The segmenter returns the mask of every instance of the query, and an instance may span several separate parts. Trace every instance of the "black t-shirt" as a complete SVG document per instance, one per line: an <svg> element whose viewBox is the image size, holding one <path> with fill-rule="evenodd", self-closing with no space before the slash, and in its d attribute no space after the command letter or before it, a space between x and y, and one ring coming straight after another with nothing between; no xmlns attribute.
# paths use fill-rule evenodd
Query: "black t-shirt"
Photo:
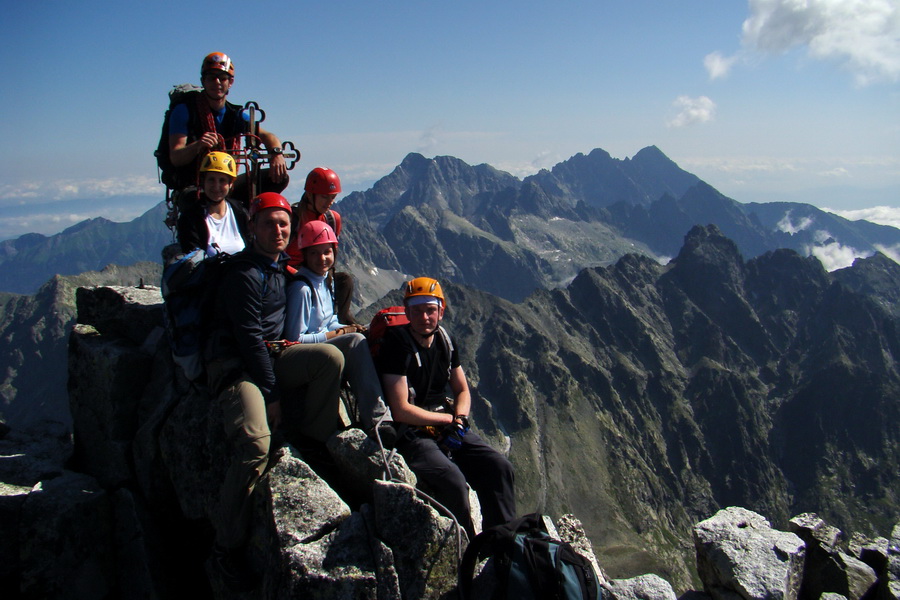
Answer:
<svg viewBox="0 0 900 600"><path fill-rule="evenodd" d="M410 387L415 391L415 399L409 400L418 406L432 405L443 401L451 370L460 366L459 355L455 345L443 329L435 333L433 342L428 349L419 345L408 330L408 325L389 328L379 353L378 370L382 375L388 374L406 376Z"/></svg>

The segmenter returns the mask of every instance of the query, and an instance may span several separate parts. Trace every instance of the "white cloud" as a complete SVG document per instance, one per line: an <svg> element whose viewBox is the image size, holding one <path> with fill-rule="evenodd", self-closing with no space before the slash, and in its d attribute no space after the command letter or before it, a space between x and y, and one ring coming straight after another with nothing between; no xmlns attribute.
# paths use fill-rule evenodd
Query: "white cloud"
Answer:
<svg viewBox="0 0 900 600"><path fill-rule="evenodd" d="M96 212L67 212L63 210L59 212L47 212L33 213L21 216L0 217L0 240L14 238L27 233L38 233L49 236L58 233L64 229L83 221L101 216ZM112 221L123 222L129 221L139 216L143 211L124 208L120 210L105 210L102 216Z"/></svg>
<svg viewBox="0 0 900 600"><path fill-rule="evenodd" d="M874 247L880 252L890 258L895 262L900 263L900 244L892 246L884 246L879 244L875 244Z"/></svg>
<svg viewBox="0 0 900 600"><path fill-rule="evenodd" d="M831 244L835 241L830 233L826 230L817 230L813 232L813 238L816 243L821 244Z"/></svg>
<svg viewBox="0 0 900 600"><path fill-rule="evenodd" d="M825 244L820 244L808 246L805 249L808 255L814 256L822 263L824 268L829 272L834 270L851 266L856 258L866 258L872 255L872 253L861 252L852 247L843 245L835 241ZM828 232L820 232L826 235Z"/></svg>
<svg viewBox="0 0 900 600"><path fill-rule="evenodd" d="M163 198L164 188L154 177L140 176L104 179L29 181L0 185L0 203L11 204L3 199L29 200L38 200L44 202L57 201L81 198L101 198L113 196L132 196L158 194Z"/></svg>
<svg viewBox="0 0 900 600"><path fill-rule="evenodd" d="M541 151L532 161L530 165L533 173L541 169L551 167L560 162L558 156L553 154L549 151Z"/></svg>
<svg viewBox="0 0 900 600"><path fill-rule="evenodd" d="M900 4L895 0L749 0L750 17L743 23L743 42L746 47L767 53L780 54L796 47L805 47L809 55L815 59L834 60L853 73L858 84L863 85L877 81L900 81Z"/></svg>
<svg viewBox="0 0 900 600"><path fill-rule="evenodd" d="M716 106L714 102L709 98L705 96L701 96L694 98L687 96L680 96L674 101L673 106L678 110L678 114L673 118L668 121L667 126L672 127L683 127L696 124L701 124L712 120L714 117Z"/></svg>
<svg viewBox="0 0 900 600"><path fill-rule="evenodd" d="M777 223L776 228L781 231L793 235L799 232L808 229L813 223L813 219L807 216L800 219L798 223L793 223L791 211L788 211L781 220Z"/></svg>
<svg viewBox="0 0 900 600"><path fill-rule="evenodd" d="M704 58L704 66L706 69L710 80L718 79L727 76L734 64L737 60L737 56L727 57L723 56L720 52L716 51L709 54Z"/></svg>
<svg viewBox="0 0 900 600"><path fill-rule="evenodd" d="M819 171L817 174L824 177L833 178L845 178L850 176L850 171L843 166L839 166L833 168Z"/></svg>
<svg viewBox="0 0 900 600"><path fill-rule="evenodd" d="M416 151L424 155L431 155L436 149L440 147L441 138L443 133L443 129L441 125L436 124L422 132L419 141Z"/></svg>
<svg viewBox="0 0 900 600"><path fill-rule="evenodd" d="M900 207L880 206L853 210L841 210L826 208L821 209L853 221L858 220L865 220L874 223L900 228Z"/></svg>

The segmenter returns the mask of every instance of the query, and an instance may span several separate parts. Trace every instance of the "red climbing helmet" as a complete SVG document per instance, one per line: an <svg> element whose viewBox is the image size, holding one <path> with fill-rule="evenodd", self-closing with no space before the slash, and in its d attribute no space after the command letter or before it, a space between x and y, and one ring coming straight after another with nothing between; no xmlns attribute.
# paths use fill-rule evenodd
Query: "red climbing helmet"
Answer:
<svg viewBox="0 0 900 600"><path fill-rule="evenodd" d="M284 210L291 214L292 210L291 206L287 200L280 194L273 192L264 192L255 197L250 204L249 213L251 220L260 212L267 209L279 209Z"/></svg>
<svg viewBox="0 0 900 600"><path fill-rule="evenodd" d="M312 220L303 225L299 231L299 247L301 250L313 246L327 244L332 244L337 248L338 241L333 230L327 223L317 220Z"/></svg>
<svg viewBox="0 0 900 600"><path fill-rule="evenodd" d="M341 193L341 183L337 174L332 170L328 168L317 167L310 172L307 177L305 187L305 191L312 194L337 194Z"/></svg>

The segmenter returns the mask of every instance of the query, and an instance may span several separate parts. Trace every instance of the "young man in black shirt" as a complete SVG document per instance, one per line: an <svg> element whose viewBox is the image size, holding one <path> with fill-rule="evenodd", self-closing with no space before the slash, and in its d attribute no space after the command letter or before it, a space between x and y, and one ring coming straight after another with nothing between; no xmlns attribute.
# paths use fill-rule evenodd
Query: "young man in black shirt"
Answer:
<svg viewBox="0 0 900 600"><path fill-rule="evenodd" d="M396 423L406 425L396 447L412 470L439 502L452 512L471 540L475 535L470 515L467 482L476 491L482 510L484 528L504 523L516 517L512 463L469 429L470 392L456 345L440 325L447 304L440 285L435 279L420 277L406 283L404 304L410 324L392 328L379 353L379 366L384 394ZM446 398L444 391L448 384L453 398Z"/></svg>

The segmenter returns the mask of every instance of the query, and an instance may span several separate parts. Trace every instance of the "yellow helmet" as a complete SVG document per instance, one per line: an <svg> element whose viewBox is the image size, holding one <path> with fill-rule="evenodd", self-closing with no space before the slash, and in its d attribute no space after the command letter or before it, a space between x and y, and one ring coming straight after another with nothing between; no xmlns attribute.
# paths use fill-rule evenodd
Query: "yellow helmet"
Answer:
<svg viewBox="0 0 900 600"><path fill-rule="evenodd" d="M436 279L425 277L417 277L406 283L405 288L404 303L408 303L410 298L421 296L433 297L439 299L442 305L446 304L443 292L440 284Z"/></svg>
<svg viewBox="0 0 900 600"><path fill-rule="evenodd" d="M201 173L210 172L218 172L228 175L233 179L237 177L237 169L235 159L227 153L214 151L207 154L203 159L199 170Z"/></svg>

